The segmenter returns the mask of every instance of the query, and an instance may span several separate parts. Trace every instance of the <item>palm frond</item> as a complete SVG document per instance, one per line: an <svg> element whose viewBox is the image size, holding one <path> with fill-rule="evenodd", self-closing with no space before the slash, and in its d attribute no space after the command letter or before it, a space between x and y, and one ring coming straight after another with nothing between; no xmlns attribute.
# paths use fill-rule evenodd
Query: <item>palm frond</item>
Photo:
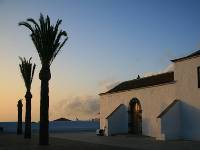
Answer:
<svg viewBox="0 0 200 150"><path fill-rule="evenodd" d="M61 26L62 20L60 19L58 19L55 26L50 24L52 23L51 22L49 16L45 17L41 14L40 15L39 20L37 23L34 19L30 18L27 19L27 22L20 22L19 25L22 25L26 27L30 30L31 30L31 38L36 48L40 58L42 65L44 64L49 66L49 67L68 39L68 37L66 31L60 30L59 29L60 24ZM64 39L61 37L65 37Z"/></svg>
<svg viewBox="0 0 200 150"><path fill-rule="evenodd" d="M33 58L29 58L28 60L24 57L25 58L20 57L19 58L21 62L19 65L21 74L25 84L27 90L30 91L33 78L36 66L36 65L31 63L31 59Z"/></svg>
<svg viewBox="0 0 200 150"><path fill-rule="evenodd" d="M37 22L32 18L28 18L27 21L28 22L30 22L34 24L36 29L39 30L40 30L40 28Z"/></svg>
<svg viewBox="0 0 200 150"><path fill-rule="evenodd" d="M26 27L32 31L30 32L34 32L34 30L30 24L26 22L20 22L19 25L22 25Z"/></svg>

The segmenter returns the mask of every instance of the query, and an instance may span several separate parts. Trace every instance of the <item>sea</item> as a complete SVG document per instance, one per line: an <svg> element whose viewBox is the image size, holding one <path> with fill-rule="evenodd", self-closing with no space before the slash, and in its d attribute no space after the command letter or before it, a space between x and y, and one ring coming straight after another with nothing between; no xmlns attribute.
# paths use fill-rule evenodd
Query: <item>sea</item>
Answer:
<svg viewBox="0 0 200 150"><path fill-rule="evenodd" d="M99 122L95 121L50 121L49 124L49 132L51 133L68 132L95 132L98 128L99 130ZM17 122L0 122L0 127L3 127L3 132L6 133L16 133L17 131ZM34 133L38 133L39 131L39 123L35 122L33 122L32 125L32 132ZM25 125L23 121L23 123L23 132Z"/></svg>

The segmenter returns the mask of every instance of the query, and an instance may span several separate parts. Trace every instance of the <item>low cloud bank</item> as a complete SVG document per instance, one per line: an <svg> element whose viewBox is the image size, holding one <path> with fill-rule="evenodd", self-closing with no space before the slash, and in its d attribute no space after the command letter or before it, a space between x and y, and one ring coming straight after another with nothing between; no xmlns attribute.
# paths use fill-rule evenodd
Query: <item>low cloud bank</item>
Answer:
<svg viewBox="0 0 200 150"><path fill-rule="evenodd" d="M62 100L58 102L53 106L54 110L54 114L53 112L50 112L50 114L53 118L54 115L54 118L63 117L74 120L77 118L82 120L86 120L94 118L99 117L100 108L100 104L99 97L98 95L93 96L91 95L87 96L82 96L67 98ZM112 80L107 79L109 80L104 80L100 82L99 83L99 87L100 91L99 93L108 91L109 90L116 86L116 85L120 83L116 81L111 79Z"/></svg>
<svg viewBox="0 0 200 150"><path fill-rule="evenodd" d="M64 99L60 101L56 104L55 108L57 112L58 113L63 116L67 118L73 119L77 119L76 118L85 120L93 118L96 114L98 114L100 108L99 103L99 99L97 97L93 96L85 96L81 97L77 97Z"/></svg>

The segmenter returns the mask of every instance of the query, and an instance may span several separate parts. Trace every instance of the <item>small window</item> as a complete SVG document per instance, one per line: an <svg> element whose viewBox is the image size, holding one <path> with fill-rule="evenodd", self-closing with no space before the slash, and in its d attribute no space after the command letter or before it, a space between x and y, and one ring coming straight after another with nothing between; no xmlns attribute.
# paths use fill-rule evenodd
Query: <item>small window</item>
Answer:
<svg viewBox="0 0 200 150"><path fill-rule="evenodd" d="M197 73L198 81L198 88L200 88L200 65L197 69Z"/></svg>

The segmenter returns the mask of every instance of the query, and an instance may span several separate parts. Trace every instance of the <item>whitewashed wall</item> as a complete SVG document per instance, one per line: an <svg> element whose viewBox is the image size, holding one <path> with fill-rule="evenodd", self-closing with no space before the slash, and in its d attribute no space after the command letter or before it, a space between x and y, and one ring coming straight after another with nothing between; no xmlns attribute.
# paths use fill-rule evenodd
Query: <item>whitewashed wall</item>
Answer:
<svg viewBox="0 0 200 150"><path fill-rule="evenodd" d="M181 135L181 103L180 101L178 102L169 109L169 111L166 111L168 112L164 114L161 118L161 132L163 135L165 140L171 139L170 140L180 139L182 138Z"/></svg>
<svg viewBox="0 0 200 150"><path fill-rule="evenodd" d="M120 105L120 107L114 111L114 113L108 117L107 116L106 122L107 120L107 126L106 128L108 129L106 135L112 135L122 133L126 133L128 132L128 128L127 119L128 121L127 114L127 110L125 105Z"/></svg>
<svg viewBox="0 0 200 150"><path fill-rule="evenodd" d="M177 81L176 86L176 97L182 101L181 107L182 131L181 129L182 134L182 138L187 139L196 140L200 140L200 89L198 88L197 71L197 67L200 66L200 57L194 57L196 58L189 59L175 63L175 80Z"/></svg>
<svg viewBox="0 0 200 150"><path fill-rule="evenodd" d="M142 107L142 133L145 135L156 137L156 136L160 136L161 132L159 128L158 129L159 123L158 125L157 117L171 102L175 100L175 84L166 84L162 86L156 86L145 88L136 89L128 91L110 94L104 95L101 96L100 105L100 128L102 128L103 129L106 124L106 116L107 116L116 108L121 104L123 104L128 108L130 100L135 97L139 99ZM128 119L126 122L127 126L128 124ZM128 112L126 112L127 117L128 116Z"/></svg>
<svg viewBox="0 0 200 150"><path fill-rule="evenodd" d="M95 129L99 129L99 122L85 121L50 121L49 124L49 131L50 133L67 132L76 132L91 131L93 132L97 130ZM0 122L0 127L3 127L3 132L6 133L16 133L17 129L17 122ZM32 132L34 133L38 133L39 131L39 123L32 123ZM23 132L24 130L25 125L23 122Z"/></svg>
<svg viewBox="0 0 200 150"><path fill-rule="evenodd" d="M103 128L106 123L105 117L111 113L118 105L123 104L128 107L130 100L135 97L139 99L143 110L142 115L142 134L155 137L161 137L164 135L160 132L165 130L164 136L172 139L180 136L180 138L194 140L200 140L200 88L198 88L197 71L197 67L200 66L200 56L191 59L175 62L175 69L174 73L175 77L175 83L171 84L167 84L160 86L154 86L145 88L141 88L128 91L121 92L110 94L102 95L100 103L100 127ZM171 114L167 115L163 121L156 118L173 100L178 99L181 101L180 110L180 115L178 120L178 113L176 116L176 108L173 110L171 110ZM174 119L177 119L177 127L173 122ZM173 131L172 126L176 126ZM178 127L180 123L180 131ZM174 131L174 135L172 134Z"/></svg>

